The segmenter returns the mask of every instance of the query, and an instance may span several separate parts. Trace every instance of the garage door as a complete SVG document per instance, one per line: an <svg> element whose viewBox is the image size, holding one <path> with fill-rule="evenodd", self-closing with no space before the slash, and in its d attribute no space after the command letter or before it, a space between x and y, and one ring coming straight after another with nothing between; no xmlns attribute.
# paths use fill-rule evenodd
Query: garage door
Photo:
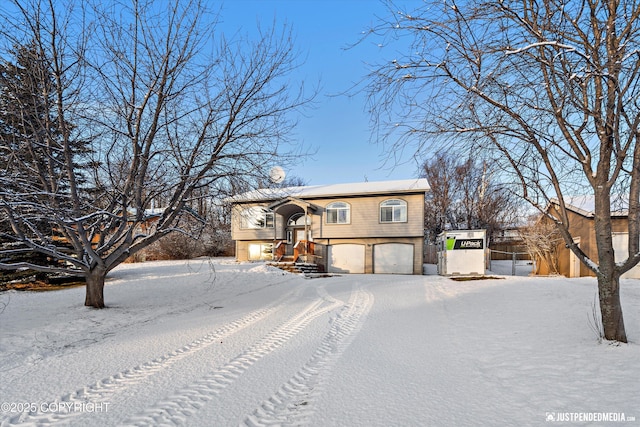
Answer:
<svg viewBox="0 0 640 427"><path fill-rule="evenodd" d="M385 244L378 244L374 246L374 273L379 274L413 274L414 252L414 245L410 244L391 243Z"/></svg>
<svg viewBox="0 0 640 427"><path fill-rule="evenodd" d="M364 245L354 244L342 244L338 245L330 245L328 248L328 256L329 262L328 271L334 273L364 273L365 259L365 249Z"/></svg>

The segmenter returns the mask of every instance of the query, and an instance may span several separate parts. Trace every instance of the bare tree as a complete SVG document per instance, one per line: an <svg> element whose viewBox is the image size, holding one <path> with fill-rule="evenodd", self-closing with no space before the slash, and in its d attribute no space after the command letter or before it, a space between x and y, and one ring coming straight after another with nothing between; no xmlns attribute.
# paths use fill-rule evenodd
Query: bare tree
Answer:
<svg viewBox="0 0 640 427"><path fill-rule="evenodd" d="M431 242L435 242L439 234L447 229L449 225L456 222L454 212L454 168L454 158L443 153L439 153L429 160L424 163L424 176L428 181L430 186L430 190L425 197L425 229L429 234L428 238Z"/></svg>
<svg viewBox="0 0 640 427"><path fill-rule="evenodd" d="M462 159L449 152L441 151L425 162L423 168L425 177L430 182L430 190L425 197L425 228L429 233L430 240L435 241L438 234L447 229L487 229L487 238L491 241L495 232L514 225L517 218L518 202L508 188L495 180L493 168L486 162L477 162L473 158Z"/></svg>
<svg viewBox="0 0 640 427"><path fill-rule="evenodd" d="M554 223L546 221L540 221L540 217L536 217L531 219L529 224L519 230L520 235L524 243L531 258L537 262L536 269L536 275L541 271L542 264L544 264L549 274L559 274L558 244L562 241L562 237L558 231Z"/></svg>
<svg viewBox="0 0 640 427"><path fill-rule="evenodd" d="M0 261L0 268L80 273L87 279L85 306L105 307L103 291L106 274L133 254L172 232L188 232L180 226L198 197L222 197L226 190L263 179L274 164L287 164L298 153L288 145L289 130L295 125L295 113L311 99L289 76L298 65L289 29L263 31L255 41L239 37L229 40L215 32L216 17L208 12L203 1L175 0L161 6L151 0L119 3L118 7L86 2L56 2L44 0L14 1L5 6L0 40L3 51L32 40L55 82L50 85L53 115L57 120L56 135L44 134L45 144L55 138L57 156L48 159L65 178L65 187L47 187L31 194L32 181L54 182L55 178L45 169L22 175L20 185L6 186L13 176L0 174L0 220L9 230L4 236L23 246L19 249L39 252L59 261L57 268L33 263ZM89 168L76 168L78 153L73 150L79 140L88 140L92 151L84 153ZM34 144L33 139L25 138L24 144Z"/></svg>
<svg viewBox="0 0 640 427"><path fill-rule="evenodd" d="M446 141L472 153L482 151L507 172L523 197L555 223L566 244L597 276L601 314L606 338L626 342L620 295L619 277L640 261L640 149L638 124L640 120L640 62L637 55L640 42L640 3L632 0L599 1L579 0L574 1L554 0L525 2L512 0L466 2L448 1L426 1L418 10L404 11L390 4L393 16L372 30L372 36L382 38L381 45L411 39L410 44L402 47L405 54L383 63L369 76L370 105L376 128L385 135L389 151L404 149L411 143L417 151L427 149L432 140ZM590 259L574 242L569 230L566 196L590 193L595 199L594 218L598 259ZM612 244L611 200L614 193L624 193L628 202L629 258L616 265ZM544 208L555 198L560 208L558 215Z"/></svg>

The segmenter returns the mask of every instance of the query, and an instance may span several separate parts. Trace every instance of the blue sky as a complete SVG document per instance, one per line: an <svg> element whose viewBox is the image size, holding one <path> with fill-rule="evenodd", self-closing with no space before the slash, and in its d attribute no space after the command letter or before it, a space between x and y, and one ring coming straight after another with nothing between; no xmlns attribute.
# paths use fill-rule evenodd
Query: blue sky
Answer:
<svg viewBox="0 0 640 427"><path fill-rule="evenodd" d="M385 158L381 145L371 143L370 118L365 109L365 96L331 96L346 92L353 84L361 81L368 71L367 63L379 62L388 52L379 50L372 38L350 49L344 49L358 41L364 31L371 27L377 20L376 16L388 16L387 6L377 0L228 0L222 4L220 28L226 33L241 29L250 32L255 29L258 22L264 27L271 27L275 19L277 24L287 23L292 25L297 48L306 58L305 64L297 71L312 85L320 81L321 89L315 108L308 111L305 117L301 118L295 135L296 139L318 152L311 158L301 161L299 165L286 170L287 174L301 177L310 185L404 179L414 178L418 173L414 164L408 164L392 168L383 164Z"/></svg>
<svg viewBox="0 0 640 427"><path fill-rule="evenodd" d="M405 179L415 178L420 173L414 162L394 166L392 161L386 164L382 146L371 142L370 116L365 110L365 95L361 92L350 97L343 94L362 80L369 72L369 64L379 63L393 53L388 49L380 49L372 37L358 44L365 32L379 21L378 17L389 17L388 7L380 0L206 0L212 11L220 10L218 29L228 37L245 34L254 35L258 24L264 29L285 23L293 28L296 48L305 60L293 80L305 79L305 87L321 86L313 107L300 119L293 138L315 153L312 157L301 159L296 166L284 168L287 175L301 178L310 185ZM406 0L407 3L419 3L419 0ZM7 7L0 2L0 11Z"/></svg>

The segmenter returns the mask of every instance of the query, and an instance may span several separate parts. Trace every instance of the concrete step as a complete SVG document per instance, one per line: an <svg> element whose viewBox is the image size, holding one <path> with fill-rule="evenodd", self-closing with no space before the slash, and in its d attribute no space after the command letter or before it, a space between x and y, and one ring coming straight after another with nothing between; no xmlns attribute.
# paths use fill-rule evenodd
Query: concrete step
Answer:
<svg viewBox="0 0 640 427"><path fill-rule="evenodd" d="M317 264L307 263L288 261L281 261L283 260L275 262L268 262L267 264L281 269L290 272L300 274L315 274L319 272L319 268Z"/></svg>

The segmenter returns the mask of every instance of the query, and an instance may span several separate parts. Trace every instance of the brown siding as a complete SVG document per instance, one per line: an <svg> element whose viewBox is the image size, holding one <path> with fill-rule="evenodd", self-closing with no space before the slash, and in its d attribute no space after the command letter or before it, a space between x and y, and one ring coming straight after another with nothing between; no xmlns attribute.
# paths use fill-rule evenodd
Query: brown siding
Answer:
<svg viewBox="0 0 640 427"><path fill-rule="evenodd" d="M316 212L311 212L311 226L313 238L355 238L378 237L423 237L424 227L424 194L396 196L356 197L336 199L311 199L307 201L321 208ZM240 229L240 211L253 206L266 206L268 203L260 204L254 203L234 206L232 213L232 240L250 240L283 239L284 219L281 215L275 215L276 227L264 229ZM379 219L380 202L392 198L400 199L407 202L407 223L381 223ZM327 224L324 210L327 205L338 200L348 203L351 207L351 224Z"/></svg>
<svg viewBox="0 0 640 427"><path fill-rule="evenodd" d="M275 215L275 228L251 229L241 229L240 212L247 208L255 206L266 206L267 204L252 203L250 204L234 205L232 211L232 224L231 231L233 240L266 240L283 239L283 226L283 218L279 215Z"/></svg>
<svg viewBox="0 0 640 427"><path fill-rule="evenodd" d="M424 232L424 195L403 195L401 196L386 196L347 198L328 200L308 200L314 204L323 208L319 216L314 216L313 235L319 238L353 238L376 237L422 237ZM379 217L380 203L391 198L407 201L407 223L381 223ZM348 203L351 207L351 224L327 224L324 208L334 201L342 201Z"/></svg>
<svg viewBox="0 0 640 427"><path fill-rule="evenodd" d="M569 223L569 230L574 239L579 239L579 244L582 251L590 258L595 261L598 259L595 232L594 222L593 218L584 216L572 211L568 211ZM569 277L570 275L570 268L571 252L562 241L557 247L559 272L563 275ZM628 232L628 222L626 218L613 218L612 224L613 232ZM580 266L580 276L596 276L591 270L581 263ZM549 273L548 269L541 263L539 263L537 274L545 275Z"/></svg>

